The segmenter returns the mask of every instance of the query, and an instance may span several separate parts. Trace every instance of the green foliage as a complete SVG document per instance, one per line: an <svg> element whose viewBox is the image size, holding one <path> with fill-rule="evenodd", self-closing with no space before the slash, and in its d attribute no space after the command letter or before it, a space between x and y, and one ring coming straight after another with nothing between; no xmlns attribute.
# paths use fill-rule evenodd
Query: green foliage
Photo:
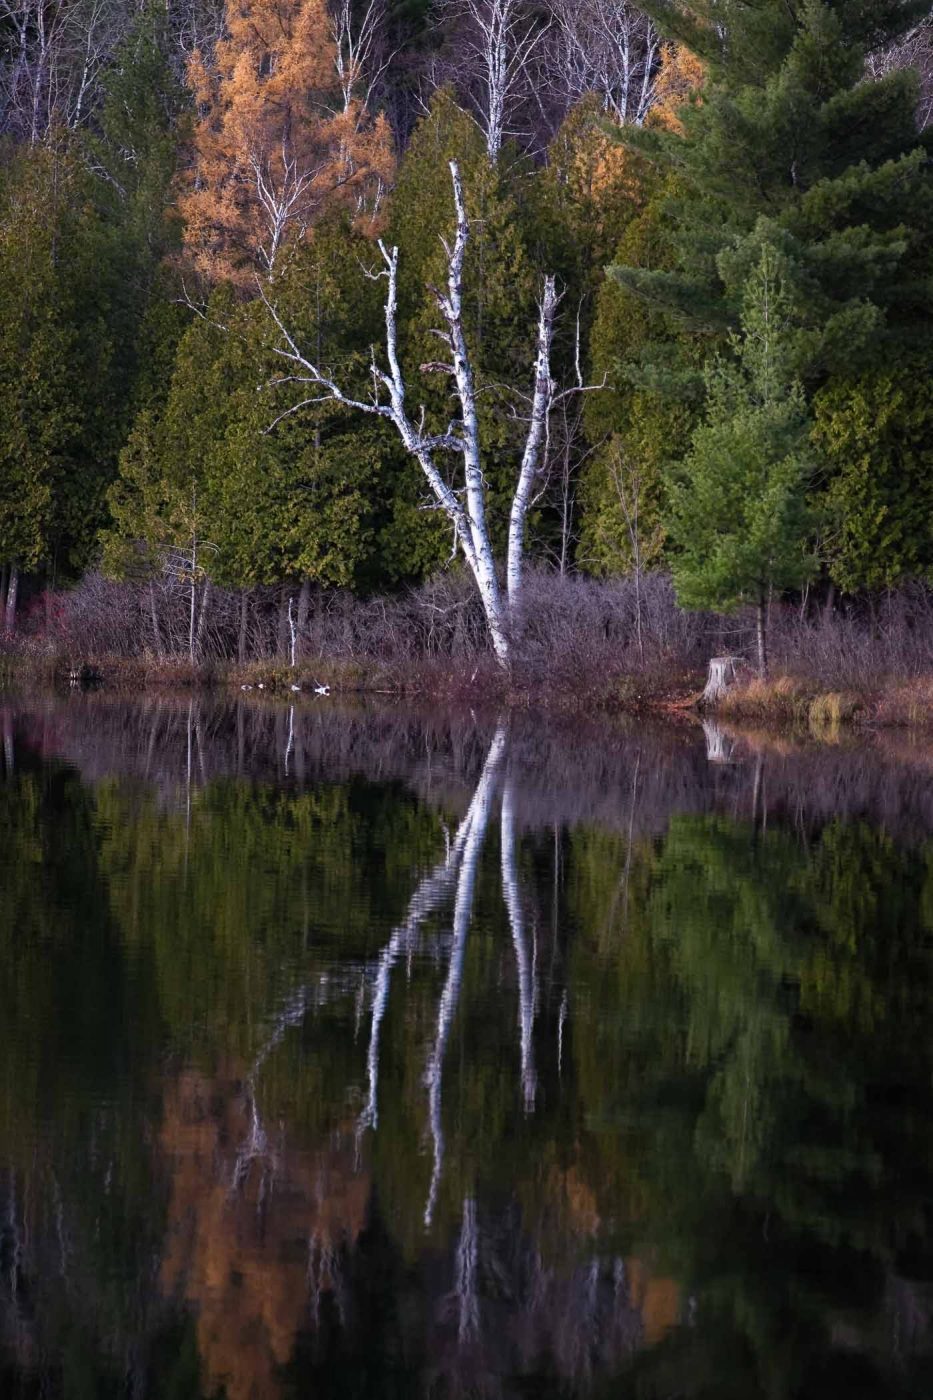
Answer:
<svg viewBox="0 0 933 1400"><path fill-rule="evenodd" d="M929 577L933 566L933 393L925 359L899 362L893 369L877 370L852 382L834 381L814 399L814 443L820 450L829 480L823 496L826 515L824 550L831 576L845 590L888 587L913 577Z"/></svg>
<svg viewBox="0 0 933 1400"><path fill-rule="evenodd" d="M89 480L79 472L79 446L84 410L81 398L80 353L73 317L75 232L67 200L79 176L68 156L49 149L11 155L0 175L0 370L0 551L6 560L30 567L53 562L86 536Z"/></svg>
<svg viewBox="0 0 933 1400"><path fill-rule="evenodd" d="M741 320L744 290L766 247L780 251L786 292L794 303L794 322L785 339L788 368L809 395L824 386L841 385L916 352L917 341L927 342L931 320L929 281L931 190L926 152L915 128L915 77L906 71L892 72L878 82L864 81L864 53L893 42L913 23L918 6L808 3L800 7L696 1L689 6L648 5L667 37L686 43L704 62L707 77L700 97L679 110L682 131L626 131L623 140L673 178L661 198L668 246L660 264L623 248L611 273L655 318L644 339L619 336L619 355L631 382L657 390L668 403L696 401L697 346L716 356ZM873 470L889 481L897 474L897 454L890 439L873 453ZM675 533L681 546L689 533L689 505L681 496ZM737 591L728 569L708 597ZM683 440L675 431L666 458L675 463ZM922 528L908 548L912 558L924 553ZM681 334L657 316L661 309L681 324ZM706 530L699 500L695 510L698 534ZM874 508L865 499L858 534ZM831 490L828 500L838 515L840 497ZM708 411L726 411L720 394Z"/></svg>
<svg viewBox="0 0 933 1400"><path fill-rule="evenodd" d="M626 572L633 566L633 509L637 505L640 563L648 568L660 561L664 544L663 487L666 466L686 452L698 397L695 362L700 351L670 312L644 301L616 280L607 277L599 288L590 342L593 381L606 380L607 388L586 398L585 427L593 452L583 474L580 556L586 567L600 573ZM670 228L663 194L655 193L630 223L616 251L617 258L647 268L663 266L671 260ZM659 338L670 353L681 355L686 367L683 385L674 393L669 382L633 369L645 346Z"/></svg>
<svg viewBox="0 0 933 1400"><path fill-rule="evenodd" d="M679 599L689 607L730 609L747 602L759 602L770 590L800 586L814 567L807 548L810 522L803 494L811 466L808 448L809 423L800 386L791 376L789 337L791 309L782 274L782 263L774 250L764 249L758 269L749 279L740 333L731 339L734 361L716 360L708 373L708 404L704 421L694 432L691 450L671 487L669 531L677 551L672 564Z"/></svg>

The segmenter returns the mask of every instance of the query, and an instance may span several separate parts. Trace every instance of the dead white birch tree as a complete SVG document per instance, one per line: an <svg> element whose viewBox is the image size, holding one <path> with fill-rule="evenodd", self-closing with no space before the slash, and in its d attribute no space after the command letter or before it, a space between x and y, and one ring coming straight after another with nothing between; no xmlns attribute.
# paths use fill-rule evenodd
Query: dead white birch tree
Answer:
<svg viewBox="0 0 933 1400"><path fill-rule="evenodd" d="M442 1173L445 1147L442 1116L442 1080L444 1055L458 1004L479 859L507 747L507 730L500 724L493 738L468 814L468 833L464 845L457 885L453 923L453 936L447 978L440 998L435 1039L425 1076L429 1097L429 1123L433 1147L433 1167L424 1216L425 1227L429 1228L432 1222Z"/></svg>
<svg viewBox="0 0 933 1400"><path fill-rule="evenodd" d="M418 461L435 500L453 525L455 546L460 548L479 591L493 649L500 664L507 668L512 656L507 614L515 612L520 602L527 516L542 469L548 421L556 390L551 375L551 352L557 296L554 276L545 277L540 307L529 421L510 511L507 553L507 602L502 596L487 518L487 497L474 371L465 332L463 306L463 270L470 229L458 163L450 162L457 226L453 242L444 241L448 267L446 290L436 289L435 296L444 325L436 333L451 356L449 361L422 366L423 371L442 372L450 376L461 416L440 433L428 430L424 405L413 415L408 406L408 388L398 353L398 248L378 243L385 267L371 276L386 279L385 322L387 370L372 355L372 395L364 401L347 394L321 366L307 356L288 329L263 286L259 290L282 339L272 349L293 368L272 382L276 385L294 383L311 386L314 392L278 416L272 426L307 406L330 400L392 422L406 450ZM455 486L438 464L441 453L462 458L463 486Z"/></svg>
<svg viewBox="0 0 933 1400"><path fill-rule="evenodd" d="M598 94L605 111L621 124L642 124L652 105L661 44L660 35L649 18L627 0L547 0L554 22L547 66L550 85L565 105L572 105L591 92Z"/></svg>
<svg viewBox="0 0 933 1400"><path fill-rule="evenodd" d="M482 132L490 165L497 165L506 138L523 134L515 129L513 120L516 108L534 94L536 84L531 70L549 27L547 20L542 22L541 11L522 0L443 0L438 10L456 23L456 36L458 84L471 102L476 120Z"/></svg>
<svg viewBox="0 0 933 1400"><path fill-rule="evenodd" d="M521 1075L523 1106L527 1113L534 1111L537 1088L537 1079L534 1062L533 1039L536 995L534 961L529 955L517 865L514 807L515 803L513 780L510 775L506 782L503 794L501 817L501 863L503 895L508 913L516 957L519 999L519 1021L521 1056Z"/></svg>

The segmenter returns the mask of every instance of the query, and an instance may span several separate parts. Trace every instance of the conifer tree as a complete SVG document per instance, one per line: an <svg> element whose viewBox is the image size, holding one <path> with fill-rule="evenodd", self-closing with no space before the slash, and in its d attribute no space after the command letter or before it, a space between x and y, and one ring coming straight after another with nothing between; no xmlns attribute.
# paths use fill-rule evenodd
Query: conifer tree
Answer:
<svg viewBox="0 0 933 1400"><path fill-rule="evenodd" d="M768 245L781 251L784 282L798 312L787 340L788 363L808 396L829 384L850 381L928 345L933 322L929 276L931 195L928 154L915 126L916 76L902 69L870 82L864 66L869 50L895 41L924 8L910 0L812 0L785 6L765 0L695 0L686 8L664 1L649 5L667 36L688 43L707 70L701 95L680 112L682 131L626 132L624 138L675 178L663 209L670 240L670 259L662 267L619 262L612 273L646 307L677 317L685 336L658 326L628 360L628 379L689 407L703 397L697 346L714 350L739 323L746 279ZM830 477L836 467L830 457L823 463Z"/></svg>
<svg viewBox="0 0 933 1400"><path fill-rule="evenodd" d="M793 373L793 310L784 279L782 255L766 244L746 285L739 332L730 337L731 358L717 357L707 370L707 410L703 421L694 432L691 449L671 489L669 531L676 550L672 567L679 601L687 607L729 610L750 602L756 607L758 668L763 676L767 668L766 604L773 590L797 587L807 580L813 566L807 547L810 524L804 493L811 464L810 427L802 390Z"/></svg>

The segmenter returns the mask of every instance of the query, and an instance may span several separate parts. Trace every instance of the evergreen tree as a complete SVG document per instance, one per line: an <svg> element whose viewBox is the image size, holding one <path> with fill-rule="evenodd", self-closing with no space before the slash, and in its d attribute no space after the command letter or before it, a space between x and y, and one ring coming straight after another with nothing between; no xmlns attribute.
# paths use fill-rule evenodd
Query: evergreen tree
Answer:
<svg viewBox="0 0 933 1400"><path fill-rule="evenodd" d="M681 112L684 134L649 129L626 137L653 159L678 171L678 191L671 211L676 261L671 272L619 266L614 275L645 297L676 308L699 328L713 334L736 325L746 276L764 242L773 242L785 251L788 275L805 294L808 314L797 335L796 369L811 378L883 355L893 339L928 323L930 304L925 272L929 249L930 188L926 155L915 129L916 79L909 71L893 72L877 82L864 81L865 45L894 40L921 8L901 0L867 6L859 0L777 7L768 0L720 5L699 0L685 21L665 6L662 21L675 33L686 25L709 70L701 98Z"/></svg>
<svg viewBox="0 0 933 1400"><path fill-rule="evenodd" d="M670 235L670 260L659 267L626 257L613 270L614 278L647 306L675 315L688 336L678 338L656 323L643 345L633 347L627 368L630 380L690 409L702 387L696 347L719 348L739 322L746 279L769 244L781 251L784 282L798 310L787 340L788 369L799 376L808 395L835 381L849 383L928 344L931 321L929 269L931 193L927 150L915 127L916 77L908 71L892 71L876 82L865 79L866 52L895 41L924 8L908 0L813 0L781 7L764 0L697 0L686 9L665 2L649 6L668 36L688 43L707 69L702 95L680 111L682 133L655 129L625 133L625 140L676 177L663 208ZM848 583L867 584L871 574L848 570ZM904 444L913 430L906 417L895 435ZM918 523L902 513L898 530L909 531ZM870 550L884 549L884 530L873 536ZM830 477L839 464L830 453L824 464ZM890 479L898 468L890 457L882 468ZM669 460L679 455L676 440L667 452Z"/></svg>
<svg viewBox="0 0 933 1400"><path fill-rule="evenodd" d="M832 381L814 399L814 440L829 471L823 502L826 514L824 550L831 578L846 590L890 587L910 578L930 577L933 572L933 390L925 357L900 359L892 368L880 368L852 381Z"/></svg>
<svg viewBox="0 0 933 1400"><path fill-rule="evenodd" d="M80 379L75 370L77 339L73 315L73 257L76 245L69 201L80 175L67 153L45 147L15 154L0 175L0 413L0 561L14 570L8 625L12 625L18 572L66 562L68 553L80 543L91 483L79 471L79 443L83 410Z"/></svg>
<svg viewBox="0 0 933 1400"><path fill-rule="evenodd" d="M679 601L688 607L730 609L752 602L756 606L758 666L763 676L767 668L766 603L772 591L802 585L813 568L806 544L810 521L803 497L810 467L809 422L800 384L792 376L793 337L790 300L784 285L780 254L765 246L758 267L748 279L740 331L730 338L734 359L716 358L707 372L708 403L704 420L695 430L690 451L670 493L670 535L677 552L672 563Z"/></svg>

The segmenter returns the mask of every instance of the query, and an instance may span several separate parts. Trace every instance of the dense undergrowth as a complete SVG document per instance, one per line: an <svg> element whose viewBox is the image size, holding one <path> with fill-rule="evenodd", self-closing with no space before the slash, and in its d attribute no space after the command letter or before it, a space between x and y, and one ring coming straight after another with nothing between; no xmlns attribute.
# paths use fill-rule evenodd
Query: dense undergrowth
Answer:
<svg viewBox="0 0 933 1400"><path fill-rule="evenodd" d="M362 599L342 590L321 591L308 600L297 627L296 593L288 589L216 590L192 660L185 590L170 587L160 591L154 631L149 589L89 575L76 589L36 598L19 633L0 651L0 680L28 675L34 683L98 683L131 691L157 687L244 686L275 693L326 685L333 690L468 700L495 699L522 706L633 710L682 707L697 703L709 657L723 653L752 660L755 622L750 614L720 615L679 609L668 576L599 580L538 570L528 575L522 615L514 620L515 660L510 674L503 673L489 651L480 605L468 580L453 572L393 596ZM933 716L933 592L914 585L853 603L771 604L771 671L764 681L750 670L716 707L727 718L830 729L851 723L924 724Z"/></svg>

